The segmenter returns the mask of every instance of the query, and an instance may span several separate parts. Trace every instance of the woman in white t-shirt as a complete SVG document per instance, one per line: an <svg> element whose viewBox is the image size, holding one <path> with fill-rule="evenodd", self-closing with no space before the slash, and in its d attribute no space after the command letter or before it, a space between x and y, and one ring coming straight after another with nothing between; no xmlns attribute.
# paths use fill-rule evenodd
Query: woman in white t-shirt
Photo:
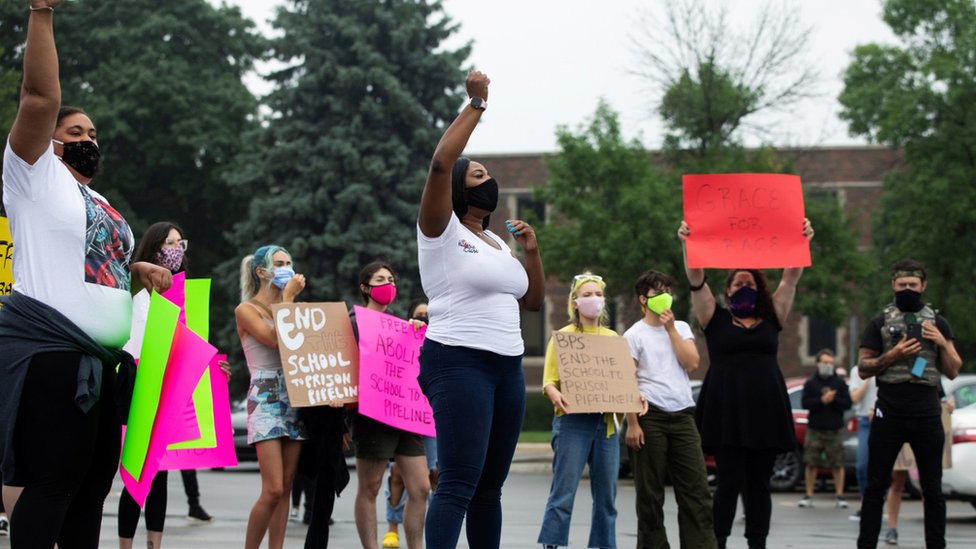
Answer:
<svg viewBox="0 0 976 549"><path fill-rule="evenodd" d="M125 219L89 186L98 169L100 157L94 124L80 108L62 107L52 15L61 0L31 0L24 58L24 74L19 108L3 154L3 198L17 252L13 260L14 288L0 314L0 446L3 450L3 478L6 486L4 494L13 525L11 546L97 547L104 500L110 490L118 464L120 449L120 414L127 414L125 398L116 403L115 366L124 357L120 349L129 337L132 294L144 287L164 291L172 283L170 271L147 262L129 263L134 238Z"/></svg>
<svg viewBox="0 0 976 549"><path fill-rule="evenodd" d="M430 322L421 354L419 382L434 411L438 443L439 483L428 508L425 532L428 549L456 548L462 522L467 515L467 538L472 547L499 547L501 527L501 488L509 471L524 414L525 390L521 362L524 347L520 327L519 307L540 310L544 299L544 273L534 231L526 222L517 219L506 222L507 229L524 250L524 265L515 256L504 241L489 230L489 215L497 208L498 186L483 164L459 157L487 105L489 79L481 72L471 72L465 82L470 101L443 135L433 156L421 202L418 223L419 268L423 287L429 299Z"/></svg>

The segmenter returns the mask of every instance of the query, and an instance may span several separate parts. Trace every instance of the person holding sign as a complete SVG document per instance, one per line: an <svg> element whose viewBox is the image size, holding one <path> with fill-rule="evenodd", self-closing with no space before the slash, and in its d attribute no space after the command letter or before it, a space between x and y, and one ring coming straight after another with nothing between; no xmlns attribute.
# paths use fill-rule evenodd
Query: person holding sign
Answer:
<svg viewBox="0 0 976 549"><path fill-rule="evenodd" d="M291 255L279 245L265 245L243 259L241 266L241 303L235 310L237 329L251 376L247 400L248 442L256 447L263 488L249 515L245 544L245 549L258 549L267 531L270 549L279 549L283 546L288 516L290 491L304 437L304 429L298 418L296 409L291 406L286 388L271 305L279 303L292 303L305 286L305 276L293 272Z"/></svg>
<svg viewBox="0 0 976 549"><path fill-rule="evenodd" d="M54 12L61 0L31 0L22 4L29 12L19 108L3 154L3 199L17 252L13 262L14 291L3 298L0 314L0 447L3 482L12 487L3 489L12 524L11 547L97 547L104 503L120 462L121 421L127 416L132 392L133 360L120 349L129 338L132 294L143 288L165 291L171 285L170 271L150 263L130 261L134 238L125 218L89 186L99 169L100 155L94 123L81 109L62 106L58 62L53 30Z"/></svg>
<svg viewBox="0 0 976 549"><path fill-rule="evenodd" d="M407 499L403 517L404 529L408 547L417 548L422 547L425 511L430 488L422 436L393 427L354 411L352 415L352 434L356 449L356 467L358 485L354 509L357 529L363 549L377 549L377 524L376 501L389 460L394 459L399 469L407 494ZM396 298L396 276L391 266L385 262L375 261L364 266L360 273L359 290L367 309L384 313ZM350 315L358 341L359 335L354 310ZM414 330L422 327L423 323L414 320ZM384 536L384 547L388 538Z"/></svg>
<svg viewBox="0 0 976 549"><path fill-rule="evenodd" d="M620 419L611 413L567 413L569 404L560 391L560 379L554 342L550 341L547 348L543 379L543 392L556 409L552 425L553 478L538 540L545 548L568 547L571 516L576 493L585 466L589 464L591 491L593 499L591 526L588 547L616 549L615 523L617 514L615 503L620 447L617 429ZM568 315L571 323L559 330L565 332L617 336L616 332L606 327L608 320L604 292L606 285L601 277L589 272L574 277L568 299Z"/></svg>
<svg viewBox="0 0 976 549"><path fill-rule="evenodd" d="M691 328L686 322L676 320L672 309L674 280L671 276L652 270L642 274L635 283L635 291L644 317L624 332L637 368L637 376L641 394L649 402L648 413L639 418L634 413L627 416L627 445L633 449L636 506L638 522L637 545L638 549L658 549L668 547L663 510L666 477L670 475L679 509L679 528L682 547L714 548L716 544L713 528L712 505L701 442L694 418L695 406L688 375L699 367L700 358Z"/></svg>
<svg viewBox="0 0 976 549"><path fill-rule="evenodd" d="M146 230L133 255L133 261L145 261L162 266L174 274L185 272L187 263L185 253L188 241L183 238L182 229L173 222L156 222ZM168 494L167 485L168 471L159 471L153 480L151 488L145 502L147 541L154 548L160 548L166 513ZM119 549L131 549L133 541L141 511L140 506L124 487L119 502L118 518ZM138 359L141 351L149 308L150 294L144 290L133 296L133 309L130 339L123 348ZM184 484L190 498L190 516L205 517L212 520L199 504L199 491L197 487L195 470L183 471ZM230 367L226 361L221 361L220 366L226 375L230 376ZM193 475L187 483L187 473Z"/></svg>
<svg viewBox="0 0 976 549"><path fill-rule="evenodd" d="M508 220L507 229L524 250L524 264L518 260L504 241L487 228L498 201L498 185L484 165L459 156L487 106L489 78L476 70L467 76L466 86L470 101L440 139L431 162L418 217L418 247L420 275L429 302L430 323L420 359L419 384L432 405L437 430L440 479L427 514L426 541L429 549L455 548L462 524L467 514L467 539L473 547L499 547L501 528L501 490L512 462L524 414L525 392L521 361L524 350L520 327L519 306L535 311L544 303L545 276L534 229L522 220Z"/></svg>
<svg viewBox="0 0 976 549"><path fill-rule="evenodd" d="M710 360L710 366L703 383L696 410L696 421L699 427L703 449L716 457L718 481L713 504L714 528L719 548L724 548L733 523L739 494L743 492L746 518L745 536L751 549L765 548L772 508L769 481L776 454L795 448L795 438L791 408L783 377L777 362L779 334L792 306L803 268L785 268L775 293L770 292L765 275L759 270L743 268L729 270L723 294L728 307L719 306L707 283L704 269L689 267L685 246L692 229L683 221L677 232L685 253L685 269L691 289L692 311L705 333ZM796 226L809 241L815 233L808 218Z"/></svg>

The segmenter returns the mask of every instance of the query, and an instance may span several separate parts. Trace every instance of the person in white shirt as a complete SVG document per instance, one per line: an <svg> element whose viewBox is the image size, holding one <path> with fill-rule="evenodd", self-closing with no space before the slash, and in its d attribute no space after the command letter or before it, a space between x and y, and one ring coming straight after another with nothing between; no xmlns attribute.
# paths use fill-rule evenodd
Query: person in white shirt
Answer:
<svg viewBox="0 0 976 549"><path fill-rule="evenodd" d="M510 468L524 415L525 389L521 363L524 347L521 335L519 307L539 311L544 301L545 277L534 229L522 220L509 220L506 227L524 252L524 261L518 260L506 242L489 230L489 217L498 204L498 185L483 164L459 157L487 105L489 79L478 71L467 76L466 86L470 101L443 135L432 158L418 217L418 258L422 285L429 300L430 323L422 349L418 381L433 409L438 441L439 486L430 501L424 533L428 549L455 548L462 524L466 517L468 543L473 547L499 547L501 527L501 489Z"/></svg>
<svg viewBox="0 0 976 549"><path fill-rule="evenodd" d="M676 319L672 309L674 279L668 275L650 269L636 280L635 289L644 316L624 333L636 364L639 389L642 395L649 403L648 412L640 417L632 413L627 415L626 443L632 449L638 523L637 549L661 549L669 547L664 521L665 478L670 476L679 510L678 521L682 547L712 548L717 545L713 527L712 501L707 482L707 473L699 434L695 421L695 406L688 375L698 368L700 360L691 328L687 323Z"/></svg>
<svg viewBox="0 0 976 549"><path fill-rule="evenodd" d="M62 106L53 24L54 12L61 0L30 0L20 105L3 154L3 199L16 249L13 261L14 286L0 313L0 444L3 482L7 508L11 513L13 547L97 547L104 500L110 490L119 462L122 415L127 415L130 384L117 393L115 366L122 362L123 378L131 381L132 361L121 349L129 337L132 294L144 287L164 291L171 283L170 271L146 262L130 263L134 236L122 215L89 186L98 170L100 157L94 123L81 109Z"/></svg>

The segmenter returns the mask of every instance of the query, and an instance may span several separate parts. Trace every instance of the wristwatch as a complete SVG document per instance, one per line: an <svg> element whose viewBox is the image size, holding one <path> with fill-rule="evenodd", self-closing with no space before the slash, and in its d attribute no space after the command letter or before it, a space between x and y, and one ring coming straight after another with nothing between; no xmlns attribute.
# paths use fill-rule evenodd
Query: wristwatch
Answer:
<svg viewBox="0 0 976 549"><path fill-rule="evenodd" d="M487 107L487 101L479 97L472 97L470 100L470 106L476 109L480 110L485 111Z"/></svg>

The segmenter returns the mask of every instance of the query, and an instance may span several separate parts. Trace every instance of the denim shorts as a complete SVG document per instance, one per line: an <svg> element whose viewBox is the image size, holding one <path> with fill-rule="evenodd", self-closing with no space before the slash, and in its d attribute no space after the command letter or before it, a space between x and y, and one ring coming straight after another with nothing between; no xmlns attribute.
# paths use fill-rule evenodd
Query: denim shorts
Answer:
<svg viewBox="0 0 976 549"><path fill-rule="evenodd" d="M291 407L285 384L283 371L258 371L252 373L247 399L247 418L248 444L279 438L287 438L293 440L304 440L306 435L303 423L298 418L297 409Z"/></svg>

